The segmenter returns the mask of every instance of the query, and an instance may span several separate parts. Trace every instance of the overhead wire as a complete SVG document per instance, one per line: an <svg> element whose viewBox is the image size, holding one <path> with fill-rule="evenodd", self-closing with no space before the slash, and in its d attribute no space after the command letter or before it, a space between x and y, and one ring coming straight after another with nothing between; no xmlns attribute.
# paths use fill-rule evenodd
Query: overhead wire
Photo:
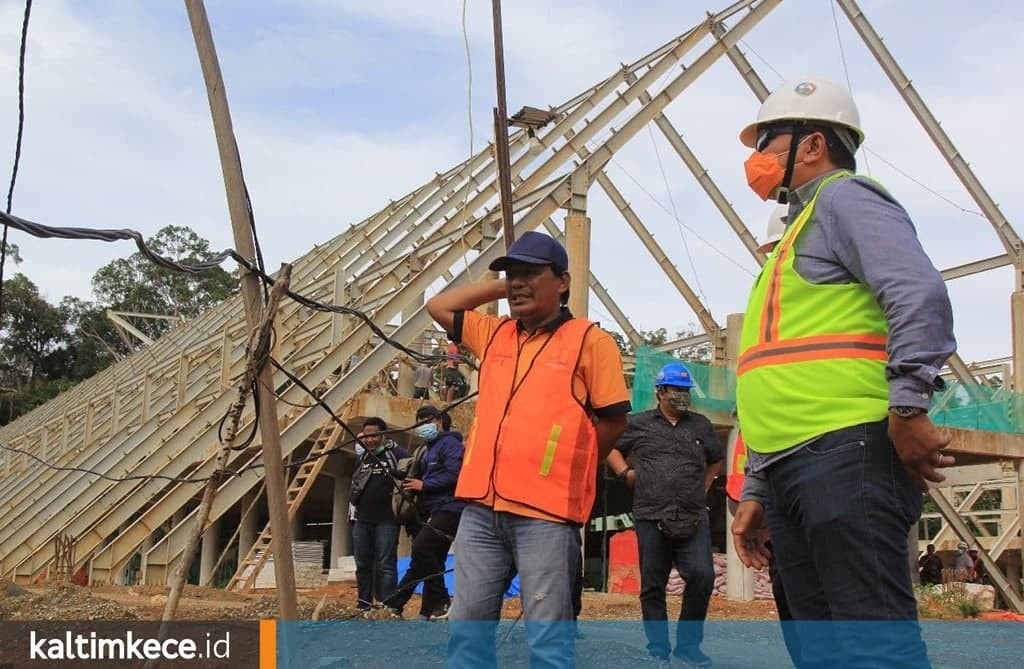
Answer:
<svg viewBox="0 0 1024 669"><path fill-rule="evenodd" d="M685 228L708 247L752 277L756 277L755 273L751 272L748 268L706 239L695 230L677 218L676 220L678 224ZM673 212L667 207L654 195L619 162L612 158L610 161L646 195L657 205L670 216L674 216Z"/></svg>
<svg viewBox="0 0 1024 669"><path fill-rule="evenodd" d="M671 192L671 188L667 176L654 135L653 130L649 123L647 127L658 165L672 209L673 218L675 219L680 238L682 242L701 298L706 307L710 310L711 306L705 294L700 280L700 276L695 265L688 243L686 240L676 206Z"/></svg>
<svg viewBox="0 0 1024 669"><path fill-rule="evenodd" d="M834 25L836 38L840 54L845 77L848 91L853 97L852 85L840 31L838 19L835 4L832 0L826 0L830 6ZM865 153L864 160L866 172L871 176L871 170L869 162Z"/></svg>
<svg viewBox="0 0 1024 669"><path fill-rule="evenodd" d="M158 266L174 271L196 274L219 267L226 260L231 259L260 278L268 286L273 286L275 280L251 261L242 256L235 249L227 249L192 263L182 263L162 256L149 248L139 232L129 229L99 229L76 227L55 227L43 225L10 214L0 213L0 220L23 232L41 238L58 238L80 240L94 240L107 242L133 241L142 255ZM468 363L463 356L451 354L425 354L411 349L392 338L365 313L352 307L325 304L291 290L287 290L286 295L303 306L318 311L354 316L364 322L376 336L417 361L430 363L442 362L453 359Z"/></svg>
<svg viewBox="0 0 1024 669"><path fill-rule="evenodd" d="M24 95L25 66L27 42L27 35L32 4L32 0L26 0L21 31L19 58L18 81L18 123L12 169L6 201L6 213L11 214L13 197L20 161L25 120ZM7 242L9 229L8 223L4 220L2 238L0 242L0 324L3 319L3 293L4 275L8 246Z"/></svg>
<svg viewBox="0 0 1024 669"><path fill-rule="evenodd" d="M466 275L469 280L473 281L468 254L470 249L465 239L465 228L469 215L468 206L470 190L473 180L474 136L472 97L472 89L473 83L471 50L468 36L467 19L467 0L463 0L461 12L461 28L464 47L467 71L467 112L469 148L469 153L466 165L466 183L463 190L460 209L455 214L462 218L459 223L460 239L460 245L462 246Z"/></svg>

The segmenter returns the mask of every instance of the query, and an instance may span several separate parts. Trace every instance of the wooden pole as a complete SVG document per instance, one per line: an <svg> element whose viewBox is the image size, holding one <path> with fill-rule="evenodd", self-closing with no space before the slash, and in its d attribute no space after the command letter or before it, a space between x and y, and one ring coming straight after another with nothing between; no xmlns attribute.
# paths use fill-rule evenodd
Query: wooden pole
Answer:
<svg viewBox="0 0 1024 669"><path fill-rule="evenodd" d="M249 214L239 156L233 130L227 98L210 27L202 0L184 0L193 32L208 94L224 180L235 247L240 254L250 260L255 258L254 241L249 223ZM293 621L297 616L297 600L291 546L291 532L288 518L277 415L276 398L266 389L275 387L270 366L264 366L259 376L259 386L265 390L259 394L260 429L264 456L268 507L272 534L275 571L280 618ZM241 267L241 288L247 322L251 328L257 326L260 310L260 283L255 275Z"/></svg>
<svg viewBox="0 0 1024 669"><path fill-rule="evenodd" d="M510 167L506 89L503 52L502 22L500 0L492 0L492 17L493 23L497 96L497 107L493 109L495 132L495 148L499 183L503 230L506 249L513 243L514 237Z"/></svg>

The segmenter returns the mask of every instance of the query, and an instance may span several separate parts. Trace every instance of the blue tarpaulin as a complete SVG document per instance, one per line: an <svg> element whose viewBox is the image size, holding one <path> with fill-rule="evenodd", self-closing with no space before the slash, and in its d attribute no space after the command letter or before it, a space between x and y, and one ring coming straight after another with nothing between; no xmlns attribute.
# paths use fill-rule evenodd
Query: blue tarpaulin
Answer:
<svg viewBox="0 0 1024 669"><path fill-rule="evenodd" d="M398 558L397 565L397 569L398 581L400 581L409 567L411 557ZM505 594L505 598L516 597L520 596L520 591L518 574L512 580L509 589ZM446 587L451 596L455 594L455 586L454 571L450 571L444 575ZM450 570L454 570L454 555L448 554L445 565L446 569ZM418 594L422 594L422 583L419 583L413 591Z"/></svg>

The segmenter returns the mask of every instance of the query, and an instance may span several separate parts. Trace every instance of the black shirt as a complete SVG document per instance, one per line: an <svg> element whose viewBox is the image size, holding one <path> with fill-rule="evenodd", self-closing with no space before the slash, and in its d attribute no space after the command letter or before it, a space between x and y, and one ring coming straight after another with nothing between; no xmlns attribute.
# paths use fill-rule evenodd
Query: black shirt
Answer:
<svg viewBox="0 0 1024 669"><path fill-rule="evenodd" d="M714 434L710 420L701 414L692 412L682 414L674 427L658 408L630 415L627 429L614 447L625 457L632 454L636 473L633 508L634 518L638 520L690 519L700 516L706 509L704 479L708 465L721 461L724 455L722 446Z"/></svg>
<svg viewBox="0 0 1024 669"><path fill-rule="evenodd" d="M391 477L393 473L388 471L390 458L383 452L378 454L376 459L371 455L364 453L356 467L370 467L370 476L360 497L356 510L356 520L364 522L377 523L396 523L392 507L392 494L395 488ZM395 444L390 451L395 461L409 456L408 451Z"/></svg>

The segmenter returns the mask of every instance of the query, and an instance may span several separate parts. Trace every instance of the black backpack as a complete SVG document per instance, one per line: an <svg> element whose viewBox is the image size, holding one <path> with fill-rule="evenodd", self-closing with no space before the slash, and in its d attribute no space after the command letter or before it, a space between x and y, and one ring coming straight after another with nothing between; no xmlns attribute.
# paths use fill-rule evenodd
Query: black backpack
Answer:
<svg viewBox="0 0 1024 669"><path fill-rule="evenodd" d="M392 509L397 523L401 525L418 519L419 511L420 493L401 489L399 486L395 486L392 492ZM408 478L420 478L421 473L419 465L420 460L427 448L424 443L415 448L410 457L399 459L394 469L396 477L400 480Z"/></svg>

